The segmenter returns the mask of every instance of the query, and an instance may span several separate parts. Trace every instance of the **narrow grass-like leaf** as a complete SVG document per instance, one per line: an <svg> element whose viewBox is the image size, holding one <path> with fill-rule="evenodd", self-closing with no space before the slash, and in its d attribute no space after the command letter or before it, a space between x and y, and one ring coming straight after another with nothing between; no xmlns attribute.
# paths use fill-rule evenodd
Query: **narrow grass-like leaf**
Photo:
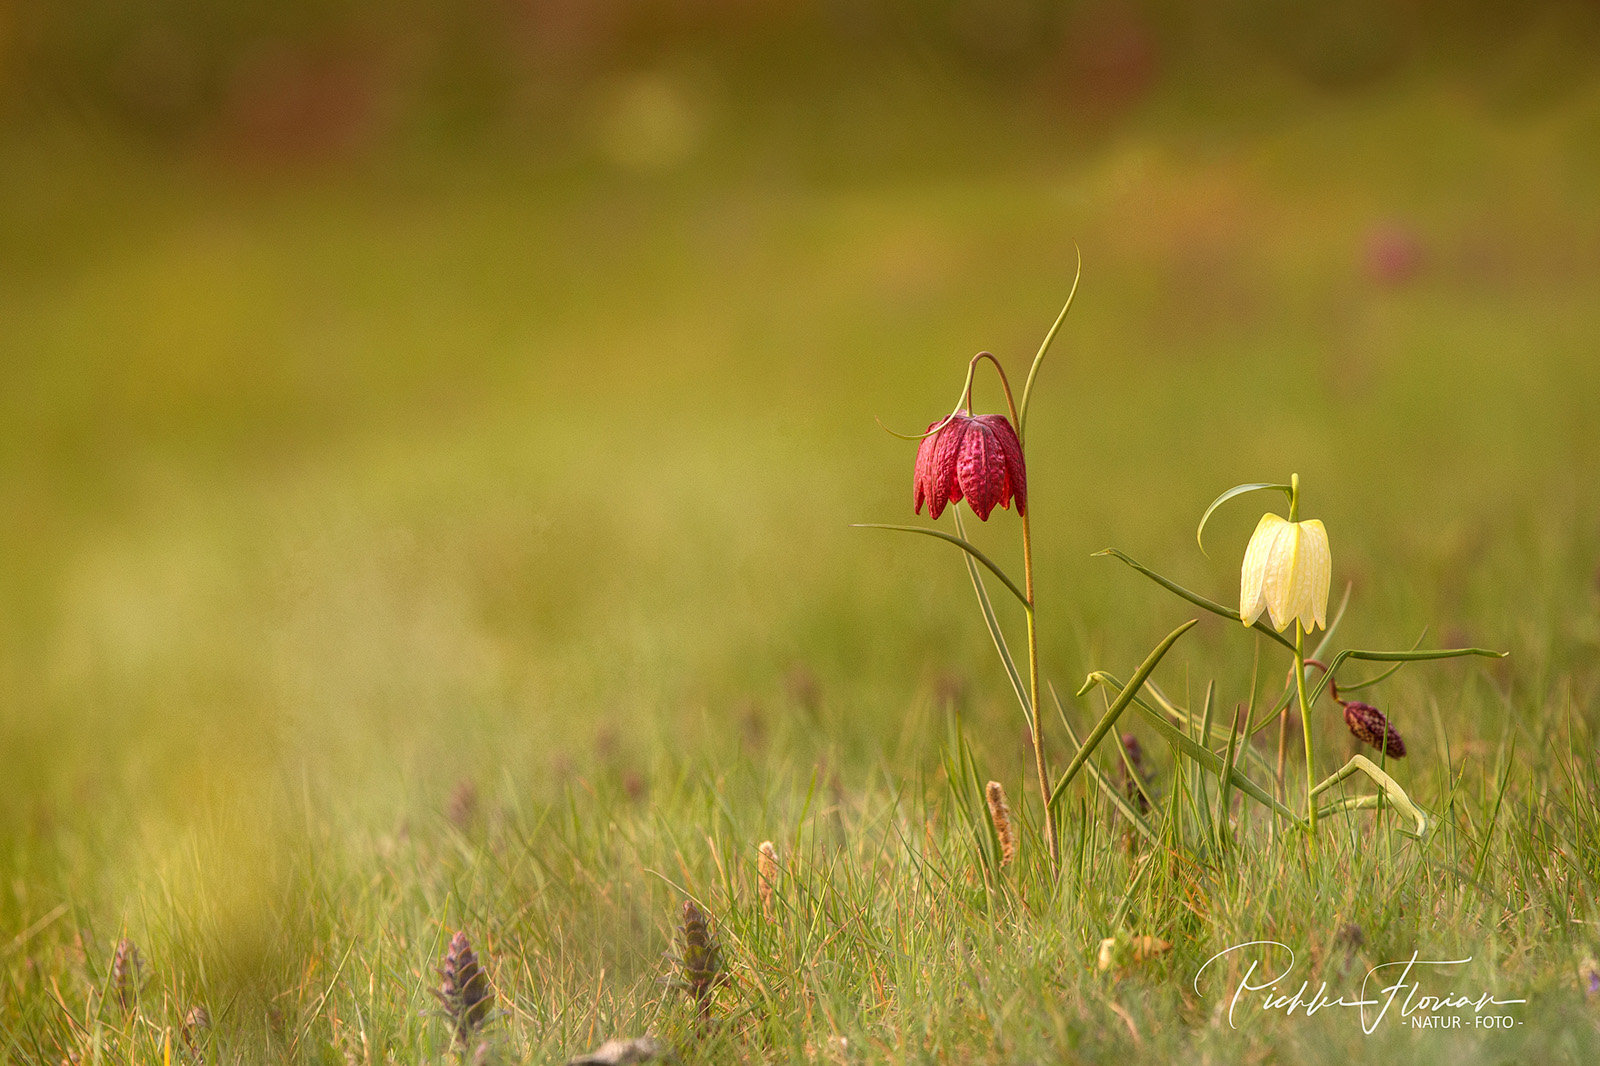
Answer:
<svg viewBox="0 0 1600 1066"><path fill-rule="evenodd" d="M1160 852L1152 851L1141 860L1139 868L1129 880L1128 887L1121 901L1112 916L1109 926L1113 932L1121 927L1131 906L1134 896L1146 874L1153 864L1155 858Z"/></svg>
<svg viewBox="0 0 1600 1066"><path fill-rule="evenodd" d="M1377 685L1389 678L1407 665L1406 660L1396 663L1375 677L1354 683L1347 683L1340 686L1343 691L1357 691ZM1416 651L1426 637L1427 630L1426 626L1410 650ZM1320 658L1318 654L1312 658Z"/></svg>
<svg viewBox="0 0 1600 1066"><path fill-rule="evenodd" d="M1357 754L1338 771L1312 789L1310 794L1313 798L1358 772L1365 774L1384 791L1389 803L1399 812L1413 820L1416 826L1414 833L1400 827L1399 832L1422 839L1427 833L1427 817L1395 780L1364 756ZM1331 813L1379 806L1379 796L1365 796L1336 802L1326 809ZM1319 817L1323 811L1319 808Z"/></svg>
<svg viewBox="0 0 1600 1066"><path fill-rule="evenodd" d="M942 754L947 786L956 811L965 825L970 842L975 850L977 859L986 869L992 867L992 845L989 836L992 831L980 809L982 805L968 788L976 769L969 770L970 754L958 715L952 712L947 719L947 740L945 750Z"/></svg>
<svg viewBox="0 0 1600 1066"><path fill-rule="evenodd" d="M1165 655L1181 636L1198 623L1198 619L1191 619L1174 630L1154 649L1133 676L1132 688L1122 691L1088 736L1084 744L1052 790L1047 808L1053 808L1067 787L1095 748L1114 725L1122 712ZM1085 691L1091 685L1093 674L1090 682L1086 682Z"/></svg>
<svg viewBox="0 0 1600 1066"><path fill-rule="evenodd" d="M1473 880L1479 880L1489 852L1504 796L1510 780L1511 761L1508 757L1504 765L1497 791L1496 798L1479 852L1474 864L1472 875ZM1512 734L1512 749L1514 754L1515 746L1515 734Z"/></svg>
<svg viewBox="0 0 1600 1066"><path fill-rule="evenodd" d="M1018 409L1016 430L1019 441L1025 441L1025 428L1036 378L1043 360L1072 307L1081 277L1082 262L1081 249L1078 249L1076 270L1073 283L1067 299L1061 311L1043 341L1035 356L1026 379L1020 405Z"/></svg>
<svg viewBox="0 0 1600 1066"><path fill-rule="evenodd" d="M1111 802L1151 844L1158 843L1159 838L1154 830L1126 797L1090 759L1084 767ZM1049 691L1075 753L1082 748L1066 714L1052 683Z"/></svg>
<svg viewBox="0 0 1600 1066"><path fill-rule="evenodd" d="M1255 491L1266 490L1279 490L1289 494L1293 491L1291 485L1268 483L1249 483L1234 486L1220 495L1207 507L1200 520L1197 530L1197 543L1203 555L1207 554L1203 546L1203 531L1209 518L1222 504L1235 497Z"/></svg>
<svg viewBox="0 0 1600 1066"><path fill-rule="evenodd" d="M1149 807L1154 808L1154 799L1145 784L1138 768L1134 765L1126 747L1119 741L1115 746L1120 760L1127 774ZM1103 697L1109 705L1109 697Z"/></svg>
<svg viewBox="0 0 1600 1066"><path fill-rule="evenodd" d="M1195 800L1200 827L1209 841L1214 835L1214 828L1211 818L1209 796L1204 777L1196 775L1195 784ZM1199 728L1200 742L1208 746L1214 709L1215 681L1210 681L1207 686ZM1223 773L1219 778L1227 776Z"/></svg>
<svg viewBox="0 0 1600 1066"><path fill-rule="evenodd" d="M1220 776L1224 770L1221 756L1196 742L1166 719L1164 715L1135 694L1131 703L1162 736L1207 771ZM1263 790L1251 779L1235 767L1229 771L1235 787L1297 826L1309 829L1305 822ZM1091 675L1091 681L1112 686L1126 693L1126 689L1116 677L1102 671L1098 671Z"/></svg>
<svg viewBox="0 0 1600 1066"><path fill-rule="evenodd" d="M1215 820L1217 828L1219 844L1226 846L1231 835L1229 818L1233 787L1233 772L1237 772L1238 740L1241 732L1237 712L1229 736L1229 742L1223 765L1230 767L1230 772L1221 776L1217 810Z"/></svg>
<svg viewBox="0 0 1600 1066"><path fill-rule="evenodd" d="M855 523L854 528L880 529L920 534L943 540L956 545L986 567L1000 579L1025 607L1029 606L1029 601L1021 589L991 559L975 546L961 537L951 535L939 530L923 526Z"/></svg>
<svg viewBox="0 0 1600 1066"><path fill-rule="evenodd" d="M1237 610L1226 607L1189 590L1139 563L1117 549L1110 548L1094 553L1091 557L1108 556L1115 557L1177 595L1193 604L1222 617L1242 623L1242 618ZM1274 630L1267 624L1258 620L1251 628L1266 635L1291 651L1295 650L1293 642Z"/></svg>
<svg viewBox="0 0 1600 1066"><path fill-rule="evenodd" d="M1028 692L1000 627L992 604L975 563L969 554L962 558L973 585L985 622L1023 711L1031 732L1033 727L1033 710ZM952 509L958 531L964 540L965 536L964 527L958 507Z"/></svg>
<svg viewBox="0 0 1600 1066"><path fill-rule="evenodd" d="M1193 716L1185 709L1177 705L1154 681L1149 681L1145 687L1155 699L1156 703L1182 726L1189 728L1193 722ZM1273 772L1273 766L1264 755L1247 746L1246 751L1260 769L1269 774ZM1225 739L1227 735L1213 727L1200 741L1208 747L1215 741Z"/></svg>
<svg viewBox="0 0 1600 1066"><path fill-rule="evenodd" d="M1247 727L1254 718L1260 688L1261 648L1259 638L1253 642L1254 652L1253 656L1250 691L1244 719Z"/></svg>
<svg viewBox="0 0 1600 1066"><path fill-rule="evenodd" d="M1436 649L1421 651L1387 652L1349 649L1339 652L1328 665L1328 669L1314 684L1307 697L1313 704L1343 663L1350 659L1365 661L1406 663L1470 656L1502 658L1509 653L1479 648L1462 648L1458 649Z"/></svg>

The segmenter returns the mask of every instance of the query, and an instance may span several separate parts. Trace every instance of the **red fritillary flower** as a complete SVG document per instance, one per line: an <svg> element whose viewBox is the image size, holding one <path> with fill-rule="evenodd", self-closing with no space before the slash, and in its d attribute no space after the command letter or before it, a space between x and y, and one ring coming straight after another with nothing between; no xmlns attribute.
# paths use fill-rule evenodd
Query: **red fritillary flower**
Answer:
<svg viewBox="0 0 1600 1066"><path fill-rule="evenodd" d="M924 501L928 504L930 517L937 520L948 503L965 500L979 519L985 522L996 505L1008 509L1014 496L1019 516L1026 513L1026 477L1021 443L1007 418L996 413L974 417L959 409L937 432L921 439L914 471L914 512L920 514ZM941 424L935 421L928 428L932 430Z"/></svg>

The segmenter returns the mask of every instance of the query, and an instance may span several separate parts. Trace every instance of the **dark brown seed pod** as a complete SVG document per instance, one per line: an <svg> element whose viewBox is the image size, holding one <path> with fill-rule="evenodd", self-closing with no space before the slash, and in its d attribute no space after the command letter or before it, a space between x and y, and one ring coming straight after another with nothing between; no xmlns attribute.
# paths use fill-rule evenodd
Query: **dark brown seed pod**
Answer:
<svg viewBox="0 0 1600 1066"><path fill-rule="evenodd" d="M1360 701L1343 702L1345 721L1352 735L1363 742L1383 752L1390 758L1402 758L1407 754L1404 742L1396 729L1376 707Z"/></svg>
<svg viewBox="0 0 1600 1066"><path fill-rule="evenodd" d="M450 1021L458 1043L465 1047L487 1018L493 1001L487 976L483 971L464 931L458 931L451 940L442 966L438 968L442 984L433 993L440 1000Z"/></svg>
<svg viewBox="0 0 1600 1066"><path fill-rule="evenodd" d="M140 983L141 959L137 948L131 940L124 937L119 941L114 953L111 976L111 988L119 1006L125 1011L131 1011L136 1005Z"/></svg>
<svg viewBox="0 0 1600 1066"><path fill-rule="evenodd" d="M703 913L691 899L683 903L680 932L681 944L680 964L684 983L696 1003L702 1027L710 1022L713 990L724 979L719 945Z"/></svg>

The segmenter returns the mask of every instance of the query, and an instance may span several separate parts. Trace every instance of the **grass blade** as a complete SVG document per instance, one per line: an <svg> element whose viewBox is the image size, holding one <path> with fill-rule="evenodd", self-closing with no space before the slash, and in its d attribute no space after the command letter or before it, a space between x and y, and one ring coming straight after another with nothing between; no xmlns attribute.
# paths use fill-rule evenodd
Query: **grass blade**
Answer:
<svg viewBox="0 0 1600 1066"><path fill-rule="evenodd" d="M1237 710L1229 736L1229 743L1223 764L1230 769L1229 773L1222 775L1219 785L1219 796L1215 820L1219 844L1226 845L1231 835L1229 819L1233 787L1233 772L1237 772L1238 740L1241 732Z"/></svg>
<svg viewBox="0 0 1600 1066"><path fill-rule="evenodd" d="M1132 688L1123 690L1087 737L1085 742L1052 791L1046 809L1053 809L1066 788L1128 704L1165 655L1181 636L1198 623L1198 619L1192 619L1171 632L1150 654L1133 676Z"/></svg>
<svg viewBox="0 0 1600 1066"><path fill-rule="evenodd" d="M1000 627L990 599L971 555L962 557L974 587L983 617L1026 718L1031 732L1033 725L1033 710L1028 692ZM958 531L964 540L964 527L958 510L953 510Z"/></svg>
<svg viewBox="0 0 1600 1066"><path fill-rule="evenodd" d="M1145 718L1169 743L1173 744L1204 769L1220 777L1224 770L1221 756L1196 742L1166 719L1164 715L1135 694L1132 699L1132 706L1144 714ZM1300 828L1309 829L1305 822L1263 790L1250 778L1235 767L1228 771L1235 787ZM1107 684L1126 693L1126 689L1117 678L1104 672L1096 672L1090 678L1098 683Z"/></svg>
<svg viewBox="0 0 1600 1066"><path fill-rule="evenodd" d="M1113 785L1091 759L1085 763L1085 768L1111 802L1152 845L1158 843L1159 839L1155 831L1119 789ZM1067 734L1076 752L1081 746L1052 684L1050 688L1051 696Z"/></svg>
<svg viewBox="0 0 1600 1066"><path fill-rule="evenodd" d="M1197 774L1194 785L1194 798L1197 810L1197 823L1209 841L1214 835L1214 826L1211 820L1211 811L1208 792L1204 777ZM1210 681L1207 686L1199 729L1199 735L1202 744L1209 746L1211 727L1214 710L1215 681ZM1219 780L1227 775L1221 774Z"/></svg>

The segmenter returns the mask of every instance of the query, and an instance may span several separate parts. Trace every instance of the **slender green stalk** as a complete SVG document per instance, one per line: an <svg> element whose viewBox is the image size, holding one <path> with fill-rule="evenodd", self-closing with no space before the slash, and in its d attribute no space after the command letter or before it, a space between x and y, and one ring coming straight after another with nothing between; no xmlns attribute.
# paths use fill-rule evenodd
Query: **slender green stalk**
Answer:
<svg viewBox="0 0 1600 1066"><path fill-rule="evenodd" d="M1279 798L1287 802L1288 797L1285 778L1288 713L1288 706L1285 702L1279 715L1279 729L1277 749L1275 777Z"/></svg>
<svg viewBox="0 0 1600 1066"><path fill-rule="evenodd" d="M1056 822L1051 812L1050 801L1051 789L1044 751L1042 731L1041 692L1038 656L1033 555L1031 543L1031 524L1027 513L1021 513L1024 562L1025 611L1027 628L1029 672L1029 697L1031 737L1043 810L1045 836L1053 870L1059 870L1060 861ZM967 403L971 410L971 371L980 360L986 359L993 364L1002 386L1013 425L1019 425L1018 409L1005 371L997 359L987 352L980 352L969 364Z"/></svg>
<svg viewBox="0 0 1600 1066"><path fill-rule="evenodd" d="M1073 284L1063 308L1044 339L1033 360L1025 382L1020 410L1015 412L1015 428L1020 442L1025 446L1025 430L1035 382L1039 369L1059 330L1071 309L1081 278L1082 260L1081 249L1077 250L1077 264Z"/></svg>
<svg viewBox="0 0 1600 1066"><path fill-rule="evenodd" d="M1311 832L1315 833L1317 821L1317 812L1314 794L1312 788L1315 781L1313 730L1305 680L1305 629L1297 617L1295 624L1295 680L1302 721L1302 733L1306 767L1307 803L1308 808L1307 819ZM1298 473L1291 475L1289 498L1289 522L1298 522L1299 486Z"/></svg>
<svg viewBox="0 0 1600 1066"><path fill-rule="evenodd" d="M1025 586L1027 597L1026 613L1030 683L1030 705L1033 709L1031 724L1037 775L1043 804L1043 814L1046 840L1053 868L1059 869L1059 843L1057 838L1056 823L1049 804L1050 786L1043 745L1040 690L1034 598L1034 571L1031 544L1031 532L1029 518L1024 514L1022 518Z"/></svg>
<svg viewBox="0 0 1600 1066"><path fill-rule="evenodd" d="M1308 808L1307 821L1314 834L1316 828L1317 814L1315 798L1310 790L1314 780L1314 746L1312 736L1313 731L1305 680L1304 628L1297 619L1296 624L1296 682L1302 719L1302 729L1306 766L1306 779L1308 790Z"/></svg>

